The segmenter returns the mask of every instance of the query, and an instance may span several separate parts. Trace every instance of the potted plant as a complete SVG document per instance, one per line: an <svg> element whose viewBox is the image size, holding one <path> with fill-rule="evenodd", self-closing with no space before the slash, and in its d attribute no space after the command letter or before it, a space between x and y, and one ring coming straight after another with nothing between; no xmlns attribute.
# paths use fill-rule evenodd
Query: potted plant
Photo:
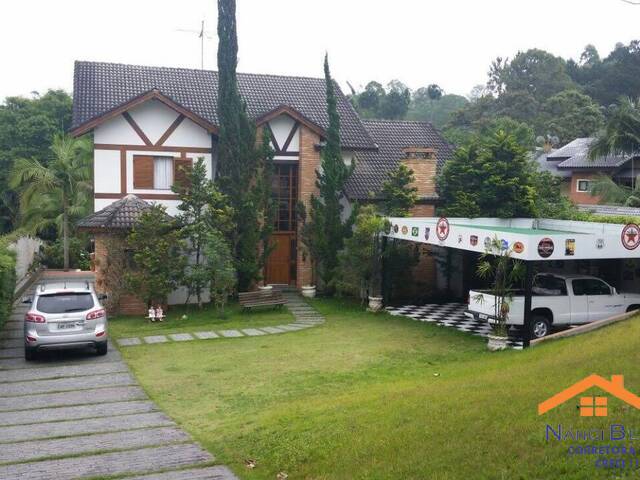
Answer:
<svg viewBox="0 0 640 480"><path fill-rule="evenodd" d="M485 246L485 252L481 255L477 268L478 276L483 279L491 279L492 285L488 293L495 299L493 320L491 333L488 337L488 348L493 351L506 349L508 342L508 328L509 308L513 298L513 286L523 278L524 269L522 261L512 259L513 247L506 247L504 242L496 236ZM473 299L481 303L485 301L483 294L479 294Z"/></svg>

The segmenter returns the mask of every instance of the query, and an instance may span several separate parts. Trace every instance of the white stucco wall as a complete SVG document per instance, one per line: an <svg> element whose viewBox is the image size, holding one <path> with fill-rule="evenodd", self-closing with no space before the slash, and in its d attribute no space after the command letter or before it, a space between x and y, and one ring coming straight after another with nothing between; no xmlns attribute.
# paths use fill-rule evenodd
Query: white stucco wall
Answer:
<svg viewBox="0 0 640 480"><path fill-rule="evenodd" d="M136 145L144 145L144 143L140 137L122 115L119 115L100 125L94 129L94 143L99 144L113 144Z"/></svg>
<svg viewBox="0 0 640 480"><path fill-rule="evenodd" d="M121 175L120 168L120 152L116 150L104 150L94 149L94 192L103 193L120 193L120 179Z"/></svg>
<svg viewBox="0 0 640 480"><path fill-rule="evenodd" d="M282 149L292 129L295 124L295 120L288 115L282 114L268 122L270 127L279 146ZM287 149L288 152L299 152L299 131L293 138Z"/></svg>
<svg viewBox="0 0 640 480"><path fill-rule="evenodd" d="M128 112L151 142L155 144L179 115L179 113L157 100L151 100L141 104Z"/></svg>
<svg viewBox="0 0 640 480"><path fill-rule="evenodd" d="M186 117L164 143L165 146L185 146L201 148L211 148L211 135L204 129Z"/></svg>

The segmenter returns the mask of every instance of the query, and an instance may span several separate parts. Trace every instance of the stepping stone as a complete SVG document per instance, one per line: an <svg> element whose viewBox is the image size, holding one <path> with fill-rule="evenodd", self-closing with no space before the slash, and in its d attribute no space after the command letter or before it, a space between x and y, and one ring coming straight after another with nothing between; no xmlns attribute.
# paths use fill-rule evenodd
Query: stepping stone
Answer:
<svg viewBox="0 0 640 480"><path fill-rule="evenodd" d="M29 448L25 448L25 443L20 443L3 444L0 450L0 463L13 462L25 462L55 456L60 456L61 452L70 452L74 455L92 453L98 453L105 450L115 450L136 449L151 446L189 441L189 436L181 430L171 427L157 427L143 430L133 430L120 432L106 433L49 440L35 440L28 443Z"/></svg>
<svg viewBox="0 0 640 480"><path fill-rule="evenodd" d="M120 476L126 474L139 474L186 467L213 460L212 456L196 444L177 444L157 447L85 456L51 460L44 460L37 463L37 467L33 464L25 463L0 466L0 478L12 479L25 478L32 480L42 480L56 478L76 478L114 476Z"/></svg>
<svg viewBox="0 0 640 480"><path fill-rule="evenodd" d="M21 338L17 338L15 339L10 339L0 340L0 348L18 348L23 346L25 341Z"/></svg>
<svg viewBox="0 0 640 480"><path fill-rule="evenodd" d="M292 331L299 330L295 327L292 327L291 325L277 325L279 326L275 327L286 331Z"/></svg>
<svg viewBox="0 0 640 480"><path fill-rule="evenodd" d="M199 339L210 339L219 338L218 334L212 331L205 331L201 332L195 332L194 335Z"/></svg>
<svg viewBox="0 0 640 480"><path fill-rule="evenodd" d="M159 473L134 477L127 477L127 480L239 480L226 466L217 465L215 466Z"/></svg>
<svg viewBox="0 0 640 480"><path fill-rule="evenodd" d="M16 339L23 338L24 334L24 330L22 329L16 329L12 330L5 330L0 334L0 338L3 339Z"/></svg>
<svg viewBox="0 0 640 480"><path fill-rule="evenodd" d="M136 385L135 381L129 373L115 373L92 376L63 378L48 380L38 380L22 382L4 383L0 389L0 397L7 397L23 395L28 396L39 393L48 393L77 390L83 390L111 386L115 386Z"/></svg>
<svg viewBox="0 0 640 480"><path fill-rule="evenodd" d="M0 426L22 425L45 422L72 420L78 420L84 418L94 418L104 416L125 415L141 413L149 413L157 410L157 408L151 401L132 401L128 402L100 403L77 406L24 410L16 412L6 412L0 413Z"/></svg>
<svg viewBox="0 0 640 480"><path fill-rule="evenodd" d="M285 330L282 329L277 327L262 327L262 330L267 332L271 334L275 334L284 332Z"/></svg>
<svg viewBox="0 0 640 480"><path fill-rule="evenodd" d="M139 345L143 342L138 338L134 337L132 338L126 338L118 339L117 342L120 346L132 346Z"/></svg>
<svg viewBox="0 0 640 480"><path fill-rule="evenodd" d="M22 348L2 348L4 349L0 349L0 358L19 358L24 356L24 349Z"/></svg>
<svg viewBox="0 0 640 480"><path fill-rule="evenodd" d="M223 337L232 338L238 337L242 337L243 335L240 331L236 330L224 330L219 332Z"/></svg>
<svg viewBox="0 0 640 480"><path fill-rule="evenodd" d="M251 328L249 329L244 329L241 331L245 334L249 336L256 336L265 335L268 333L257 329Z"/></svg>
<svg viewBox="0 0 640 480"><path fill-rule="evenodd" d="M175 334L170 334L168 335L172 340L177 341L189 341L194 340L194 338L191 334L187 333L179 333Z"/></svg>
<svg viewBox="0 0 640 480"><path fill-rule="evenodd" d="M49 422L37 424L0 427L0 437L5 443L77 435L85 435L99 432L103 433L124 430L130 430L147 427L176 426L166 415L160 412L146 413L120 416L91 418L71 421ZM15 477L5 477L0 472L0 478L17 478Z"/></svg>
<svg viewBox="0 0 640 480"><path fill-rule="evenodd" d="M0 398L0 412L7 411L27 410L48 407L60 407L72 405L78 405L90 403L103 403L120 401L139 400L148 398L141 388L137 386L125 386L123 387L113 387L74 391L31 395L24 397L8 397Z"/></svg>
<svg viewBox="0 0 640 480"><path fill-rule="evenodd" d="M164 343L168 341L167 337L164 335L153 335L155 336L150 336L144 337L144 339L145 343L150 344Z"/></svg>
<svg viewBox="0 0 640 480"><path fill-rule="evenodd" d="M56 364L39 366L31 364L32 368L28 368L9 370L0 370L0 382L13 382L37 380L52 379L64 377L74 377L92 375L98 375L110 373L115 373L128 372L127 366L122 362L110 362L106 363L92 364L89 371L86 365L53 366Z"/></svg>

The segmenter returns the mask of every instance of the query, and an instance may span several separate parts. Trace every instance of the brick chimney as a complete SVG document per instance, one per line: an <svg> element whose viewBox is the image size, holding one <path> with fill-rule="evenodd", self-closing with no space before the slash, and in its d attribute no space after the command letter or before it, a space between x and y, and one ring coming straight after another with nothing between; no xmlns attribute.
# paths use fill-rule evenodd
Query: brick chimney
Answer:
<svg viewBox="0 0 640 480"><path fill-rule="evenodd" d="M413 186L417 187L417 192L419 199L435 195L436 167L436 152L433 148L412 146L413 147L406 147L402 149L404 156L401 161L409 168L413 170L415 179Z"/></svg>

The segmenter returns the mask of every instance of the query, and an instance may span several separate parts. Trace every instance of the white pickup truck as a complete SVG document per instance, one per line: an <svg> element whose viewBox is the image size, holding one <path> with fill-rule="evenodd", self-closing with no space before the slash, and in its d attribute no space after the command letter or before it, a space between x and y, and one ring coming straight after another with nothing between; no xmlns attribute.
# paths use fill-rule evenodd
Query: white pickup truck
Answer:
<svg viewBox="0 0 640 480"><path fill-rule="evenodd" d="M640 308L640 294L632 293L619 293L604 281L596 277L579 275L538 274L534 278L532 290L532 311L531 332L533 338L541 338L548 334L552 326L588 323ZM491 323L495 322L495 297L486 291L472 289L469 293L469 306L466 314L480 320L486 320ZM524 325L524 291L514 291L510 303L507 325Z"/></svg>

